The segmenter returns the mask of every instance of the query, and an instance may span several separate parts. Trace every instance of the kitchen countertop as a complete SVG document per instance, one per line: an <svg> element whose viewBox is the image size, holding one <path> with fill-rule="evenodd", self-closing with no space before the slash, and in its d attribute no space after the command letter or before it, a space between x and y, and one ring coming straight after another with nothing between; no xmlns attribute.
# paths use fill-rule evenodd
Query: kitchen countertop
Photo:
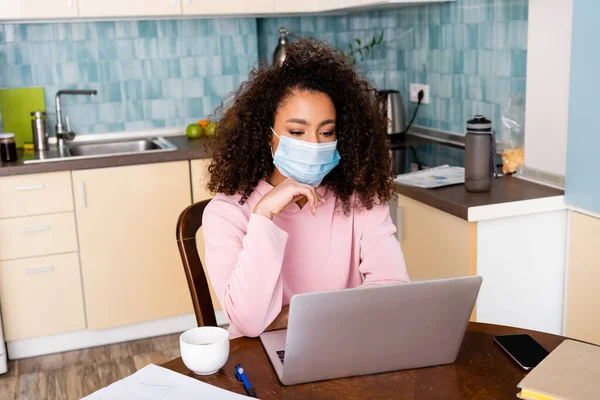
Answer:
<svg viewBox="0 0 600 400"><path fill-rule="evenodd" d="M23 164L23 151L19 149L19 161L12 163L0 163L0 177L4 176L76 170L143 164L208 158L209 154L206 148L206 146L210 139L188 140L186 136L175 136L166 138L176 146L178 150L155 152L150 151L137 154L118 155L114 156L82 159L68 159L64 160L27 164Z"/></svg>
<svg viewBox="0 0 600 400"><path fill-rule="evenodd" d="M491 192L485 193L471 193L466 191L464 185L458 185L434 189L425 189L395 184L396 191L400 194L468 221L476 220L471 211L478 208L539 199L554 198L564 195L564 191L513 177L502 177L493 181ZM177 146L177 150L158 152L146 152L142 153L83 159L68 159L59 161L23 164L23 151L19 149L19 161L12 163L0 163L0 177L5 176L63 171L123 166L209 158L211 153L206 149L211 139L188 140L186 136L170 136L166 138ZM390 148L399 148L423 144L440 143L439 141L416 135L407 135L406 137L392 140L390 144ZM539 204L529 205L529 211L539 209ZM451 146L461 148L460 144L454 143L445 143ZM558 207L559 202L555 202L552 207ZM480 212L476 218L482 217Z"/></svg>
<svg viewBox="0 0 600 400"><path fill-rule="evenodd" d="M39 173L100 168L174 161L209 158L210 156L206 146L211 139L188 140L186 136L170 136L165 137L176 146L178 150L155 152L150 151L136 154L128 154L103 157L80 159L75 158L63 160L25 164L24 161L27 156L20 148L18 152L18 161L11 163L0 163L0 177L4 176ZM389 145L393 149L424 144L440 143L431 139L414 135L407 136L391 140Z"/></svg>
<svg viewBox="0 0 600 400"><path fill-rule="evenodd" d="M491 191L486 193L472 193L465 190L465 185L456 185L433 189L426 189L395 184L397 193L455 216L468 221L473 221L478 219L471 215L469 210L477 207L499 205L510 203L550 198L564 195L564 191L535 183L515 177L505 176L493 180ZM556 205L538 204L537 210L534 204L531 211L545 211L555 207L559 209L563 199L557 199Z"/></svg>

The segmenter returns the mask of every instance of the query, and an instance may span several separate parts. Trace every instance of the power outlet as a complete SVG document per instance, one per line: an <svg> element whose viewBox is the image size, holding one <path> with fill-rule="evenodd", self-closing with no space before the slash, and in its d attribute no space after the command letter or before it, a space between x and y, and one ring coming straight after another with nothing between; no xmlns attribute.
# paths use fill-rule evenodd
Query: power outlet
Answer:
<svg viewBox="0 0 600 400"><path fill-rule="evenodd" d="M429 104L429 99L430 87L429 85L419 84L410 84L410 101L416 103L418 102L418 94L420 90L423 90L424 94L424 96L422 100L422 104Z"/></svg>

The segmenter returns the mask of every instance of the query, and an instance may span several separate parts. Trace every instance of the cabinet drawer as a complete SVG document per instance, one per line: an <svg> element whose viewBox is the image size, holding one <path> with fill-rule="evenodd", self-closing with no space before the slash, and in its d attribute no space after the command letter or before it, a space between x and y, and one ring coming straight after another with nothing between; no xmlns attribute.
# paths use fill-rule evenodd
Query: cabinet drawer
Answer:
<svg viewBox="0 0 600 400"><path fill-rule="evenodd" d="M0 260L5 260L77 251L77 243L74 212L53 214L0 220Z"/></svg>
<svg viewBox="0 0 600 400"><path fill-rule="evenodd" d="M70 172L67 171L63 172L12 176L0 178L0 218L10 218L24 216L71 211L74 209L73 204Z"/></svg>
<svg viewBox="0 0 600 400"><path fill-rule="evenodd" d="M85 321L79 264L77 253L59 255L0 262L0 303L4 325L4 330L7 341L43 336L85 329Z"/></svg>

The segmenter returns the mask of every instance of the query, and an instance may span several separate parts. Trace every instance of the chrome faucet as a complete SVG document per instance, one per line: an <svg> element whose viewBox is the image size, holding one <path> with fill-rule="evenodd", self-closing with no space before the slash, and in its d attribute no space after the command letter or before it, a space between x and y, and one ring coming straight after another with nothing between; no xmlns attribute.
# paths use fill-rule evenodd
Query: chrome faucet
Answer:
<svg viewBox="0 0 600 400"><path fill-rule="evenodd" d="M60 151L64 150L64 140L73 140L75 136L75 133L71 131L68 116L66 127L63 124L61 110L61 104L60 95L85 95L94 96L97 94L97 90L61 90L57 92L55 97L56 113L57 118L56 131L57 144Z"/></svg>

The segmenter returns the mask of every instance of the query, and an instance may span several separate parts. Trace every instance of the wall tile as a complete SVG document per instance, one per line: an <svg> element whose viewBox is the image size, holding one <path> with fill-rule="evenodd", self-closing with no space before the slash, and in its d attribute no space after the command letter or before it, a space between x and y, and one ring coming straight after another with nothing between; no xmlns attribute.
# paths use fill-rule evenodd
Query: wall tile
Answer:
<svg viewBox="0 0 600 400"><path fill-rule="evenodd" d="M5 61L7 64L20 65L27 64L31 64L32 62L30 43L24 42L26 43L8 43L3 46L5 57Z"/></svg>
<svg viewBox="0 0 600 400"><path fill-rule="evenodd" d="M148 21L137 21L137 27L138 37L143 38L154 38L158 36L158 30L157 21L150 20ZM195 23L195 20L187 20L193 23Z"/></svg>
<svg viewBox="0 0 600 400"><path fill-rule="evenodd" d="M99 67L100 79L105 82L111 81L115 81L120 80L119 64L115 61L110 61L106 62L98 62Z"/></svg>
<svg viewBox="0 0 600 400"><path fill-rule="evenodd" d="M99 22L95 23L95 28L97 32L97 36L103 40L112 39L116 38L116 26L117 22L113 21L109 21L105 22Z"/></svg>
<svg viewBox="0 0 600 400"><path fill-rule="evenodd" d="M99 65L95 62L89 62L87 63L79 63L78 67L79 71L79 76L82 83L92 83L99 82L100 80Z"/></svg>
<svg viewBox="0 0 600 400"><path fill-rule="evenodd" d="M122 98L127 101L136 100L143 100L142 87L142 80L129 80L121 82L121 86Z"/></svg>
<svg viewBox="0 0 600 400"><path fill-rule="evenodd" d="M133 41L134 51L134 57L137 59L156 59L158 56L158 43L157 38L149 38L145 39L136 39Z"/></svg>
<svg viewBox="0 0 600 400"><path fill-rule="evenodd" d="M32 70L32 84L37 86L42 85L42 86L51 85L54 83L52 68L52 64L35 64L31 66Z"/></svg>

